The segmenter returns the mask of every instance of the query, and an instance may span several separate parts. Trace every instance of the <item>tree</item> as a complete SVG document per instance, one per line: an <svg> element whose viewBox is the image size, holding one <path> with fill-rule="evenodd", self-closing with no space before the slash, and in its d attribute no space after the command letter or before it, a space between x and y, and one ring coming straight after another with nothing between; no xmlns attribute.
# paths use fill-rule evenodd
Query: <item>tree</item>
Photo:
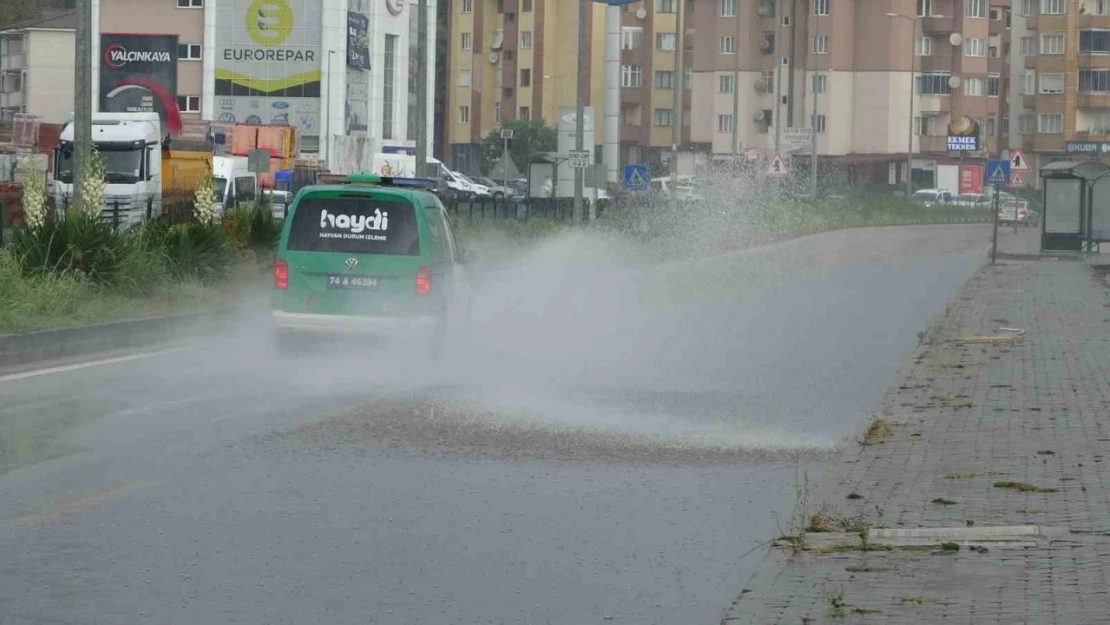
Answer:
<svg viewBox="0 0 1110 625"><path fill-rule="evenodd" d="M553 152L557 150L557 130L547 126L541 118L531 120L511 120L504 122L500 129L490 132L481 144L482 160L481 168L484 175L492 170L502 155L504 142L501 138L501 130L508 129L513 131L513 137L510 143L510 155L519 172L526 174L530 155L539 152Z"/></svg>
<svg viewBox="0 0 1110 625"><path fill-rule="evenodd" d="M2 29L34 19L40 16L42 7L40 0L17 0L13 2L0 1L0 29Z"/></svg>

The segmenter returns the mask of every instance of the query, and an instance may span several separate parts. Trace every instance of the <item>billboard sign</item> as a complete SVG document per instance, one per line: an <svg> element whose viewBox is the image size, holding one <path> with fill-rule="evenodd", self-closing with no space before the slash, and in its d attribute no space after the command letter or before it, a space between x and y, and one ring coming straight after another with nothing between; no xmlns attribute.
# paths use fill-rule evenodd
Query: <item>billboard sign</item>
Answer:
<svg viewBox="0 0 1110 625"><path fill-rule="evenodd" d="M322 10L319 0L222 0L216 7L215 118L221 122L296 126L305 136L318 137L320 130L320 100L322 73Z"/></svg>
<svg viewBox="0 0 1110 625"><path fill-rule="evenodd" d="M961 165L959 171L959 194L979 194L983 192L983 170L981 166L977 165Z"/></svg>
<svg viewBox="0 0 1110 625"><path fill-rule="evenodd" d="M954 119L948 124L947 147L948 151L979 151L979 123L975 120L966 116L959 116Z"/></svg>
<svg viewBox="0 0 1110 625"><path fill-rule="evenodd" d="M369 17L354 11L348 11L347 63L350 67L361 70L371 70L368 33L369 25Z"/></svg>
<svg viewBox="0 0 1110 625"><path fill-rule="evenodd" d="M179 135L182 126L180 112L177 106L177 55L178 35L158 35L102 33L100 37L99 112L158 112L162 118L163 134Z"/></svg>

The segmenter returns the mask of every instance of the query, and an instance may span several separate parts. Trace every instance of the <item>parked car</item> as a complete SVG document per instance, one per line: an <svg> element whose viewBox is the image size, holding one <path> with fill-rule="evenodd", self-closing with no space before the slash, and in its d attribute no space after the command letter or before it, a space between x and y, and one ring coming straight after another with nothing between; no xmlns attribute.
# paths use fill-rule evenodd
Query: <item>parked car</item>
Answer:
<svg viewBox="0 0 1110 625"><path fill-rule="evenodd" d="M952 192L945 189L923 189L915 192L911 197L911 202L917 203L927 207L938 205L943 205L952 204L954 200Z"/></svg>
<svg viewBox="0 0 1110 625"><path fill-rule="evenodd" d="M979 193L965 193L957 196L953 203L959 206L971 209L985 209L990 207L991 200L987 195Z"/></svg>
<svg viewBox="0 0 1110 625"><path fill-rule="evenodd" d="M511 187L507 187L485 176L470 176L470 178L476 182L489 188L492 197L496 199L507 198L511 198L515 195L515 191Z"/></svg>

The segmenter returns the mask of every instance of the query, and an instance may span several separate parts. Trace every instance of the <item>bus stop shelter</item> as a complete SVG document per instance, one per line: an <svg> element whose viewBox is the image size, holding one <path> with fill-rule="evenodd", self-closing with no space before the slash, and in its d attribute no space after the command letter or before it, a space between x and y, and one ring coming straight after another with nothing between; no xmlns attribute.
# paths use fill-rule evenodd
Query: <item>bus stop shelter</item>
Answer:
<svg viewBox="0 0 1110 625"><path fill-rule="evenodd" d="M1043 191L1041 251L1093 251L1102 241L1110 241L1110 166L1097 161L1061 161L1046 165L1039 170Z"/></svg>

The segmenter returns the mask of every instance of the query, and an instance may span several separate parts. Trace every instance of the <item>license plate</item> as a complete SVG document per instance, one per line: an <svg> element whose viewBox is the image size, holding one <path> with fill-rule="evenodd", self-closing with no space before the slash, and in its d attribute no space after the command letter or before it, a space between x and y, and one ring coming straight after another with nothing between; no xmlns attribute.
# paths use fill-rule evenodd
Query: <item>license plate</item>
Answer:
<svg viewBox="0 0 1110 625"><path fill-rule="evenodd" d="M373 290L377 288L379 283L379 279L375 277L336 275L327 275L327 285L329 289L352 290Z"/></svg>

